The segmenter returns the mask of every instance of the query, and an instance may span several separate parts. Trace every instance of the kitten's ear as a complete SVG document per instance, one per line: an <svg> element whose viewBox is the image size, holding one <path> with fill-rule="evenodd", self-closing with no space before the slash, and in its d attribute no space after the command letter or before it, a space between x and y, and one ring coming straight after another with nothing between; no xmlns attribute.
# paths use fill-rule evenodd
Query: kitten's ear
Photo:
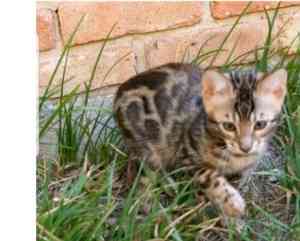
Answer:
<svg viewBox="0 0 300 241"><path fill-rule="evenodd" d="M270 74L264 78L258 81L258 83L256 89L256 96L262 100L263 101L268 102L272 102L277 110L280 110L283 104L287 89L287 73L285 69L280 69Z"/></svg>
<svg viewBox="0 0 300 241"><path fill-rule="evenodd" d="M234 97L233 90L232 86L229 79L228 79L222 74L216 71L212 70L205 71L202 77L202 90L201 88L202 94L203 102L207 113L211 112L214 108L218 106L225 101L229 99Z"/></svg>

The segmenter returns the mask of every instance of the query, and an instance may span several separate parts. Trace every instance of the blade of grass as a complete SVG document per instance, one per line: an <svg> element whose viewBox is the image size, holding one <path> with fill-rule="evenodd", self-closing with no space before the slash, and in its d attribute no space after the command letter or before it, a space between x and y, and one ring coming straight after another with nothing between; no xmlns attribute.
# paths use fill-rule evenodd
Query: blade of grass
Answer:
<svg viewBox="0 0 300 241"><path fill-rule="evenodd" d="M105 81L114 68L128 56L132 53L130 52L129 52L123 56L113 63L113 64L109 69L105 75L102 81L101 82L100 86L102 86L102 85Z"/></svg>
<svg viewBox="0 0 300 241"><path fill-rule="evenodd" d="M40 231L41 236L42 234L46 234L51 240L56 241L64 241L62 240L57 237L52 233L49 231L39 223L37 221L37 227Z"/></svg>
<svg viewBox="0 0 300 241"><path fill-rule="evenodd" d="M66 54L64 66L62 80L60 86L60 92L59 101L59 105L62 106L63 99L64 93L64 84L66 73L68 63L68 59L70 51L70 48L68 48ZM62 134L62 109L63 108L59 109L59 113L58 117L59 119L58 136L58 146L61 142ZM59 145L59 153L61 152L60 147Z"/></svg>
<svg viewBox="0 0 300 241"><path fill-rule="evenodd" d="M222 42L218 48L217 52L216 53L213 57L209 65L209 66L213 66L214 63L219 54L221 49L223 49L224 46L227 41L231 35L231 34L236 27L238 23L239 23L241 18L244 16L248 9L251 4L251 2L249 2L243 10L241 14L238 17L232 26Z"/></svg>
<svg viewBox="0 0 300 241"><path fill-rule="evenodd" d="M66 44L63 49L58 61L50 77L50 79L47 85L43 95L40 98L39 110L40 112L44 104L47 99L48 93L51 87L53 81L59 68L66 53L70 47L75 36L81 24L84 19L85 15L83 15L80 19L76 26L74 30L71 34Z"/></svg>
<svg viewBox="0 0 300 241"><path fill-rule="evenodd" d="M272 34L274 27L275 21L279 10L280 2L279 2L276 8L272 17L272 19L270 16L267 10L265 8L265 13L268 25L268 32L267 37L264 44L264 50L261 58L256 65L257 70L259 71L266 72L268 68L269 53L271 48L272 38Z"/></svg>
<svg viewBox="0 0 300 241"><path fill-rule="evenodd" d="M74 96L75 95L76 95L79 88L79 85L77 85L66 97L65 95L63 102L62 100L62 105L59 105L56 109L47 120L46 122L41 128L39 132L39 138L41 138L44 134L45 132L52 123L54 119L58 116L62 108L64 108L65 104L69 102Z"/></svg>
<svg viewBox="0 0 300 241"><path fill-rule="evenodd" d="M193 59L191 63L193 64L197 64L199 60L200 57L199 57L201 53L203 50L203 49L207 43L211 40L216 37L216 34L211 36L203 42L200 47L195 58Z"/></svg>
<svg viewBox="0 0 300 241"><path fill-rule="evenodd" d="M84 103L84 107L86 107L88 103L90 93L93 80L94 80L96 73L97 67L99 63L105 47L110 37L112 32L116 25L116 22L111 28L109 32L105 38L99 51L94 65L92 69L91 75L87 83L85 83L85 88ZM86 112L84 108L83 111L82 111L79 123L80 123L81 125L84 120L85 114ZM83 133L80 135L80 139L84 138L83 137Z"/></svg>

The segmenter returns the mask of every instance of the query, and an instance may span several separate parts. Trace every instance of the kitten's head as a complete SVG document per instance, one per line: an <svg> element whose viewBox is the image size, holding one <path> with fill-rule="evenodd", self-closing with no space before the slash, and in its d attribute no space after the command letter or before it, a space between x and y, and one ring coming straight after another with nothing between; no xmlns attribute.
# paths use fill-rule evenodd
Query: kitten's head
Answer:
<svg viewBox="0 0 300 241"><path fill-rule="evenodd" d="M280 69L268 75L257 74L253 71L240 72L238 71L227 74L222 74L213 70L209 70L204 73L202 79L202 96L205 109L208 115L207 132L220 139L220 138L226 143L226 147L233 155L249 155L262 153L265 149L266 145L274 132L278 123L286 92L287 73L284 69Z"/></svg>

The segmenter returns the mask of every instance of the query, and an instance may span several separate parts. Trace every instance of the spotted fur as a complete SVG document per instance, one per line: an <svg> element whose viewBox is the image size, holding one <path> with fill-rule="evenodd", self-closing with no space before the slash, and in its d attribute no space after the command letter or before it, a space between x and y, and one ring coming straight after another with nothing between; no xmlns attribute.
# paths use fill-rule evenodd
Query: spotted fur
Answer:
<svg viewBox="0 0 300 241"><path fill-rule="evenodd" d="M171 63L150 70L133 77L119 87L114 102L114 109L118 124L123 134L124 140L129 152L129 160L144 159L154 168L171 168L177 165L182 165L187 158L194 165L196 182L205 192L208 197L221 208L227 216L239 216L244 213L245 205L244 201L237 190L225 179L227 175L239 174L254 167L260 157L265 151L268 143L277 127L281 109L286 90L286 72L281 70L268 74L257 73L253 70L247 71L231 71L227 73L220 73L215 70L204 71L197 67L190 64Z"/></svg>

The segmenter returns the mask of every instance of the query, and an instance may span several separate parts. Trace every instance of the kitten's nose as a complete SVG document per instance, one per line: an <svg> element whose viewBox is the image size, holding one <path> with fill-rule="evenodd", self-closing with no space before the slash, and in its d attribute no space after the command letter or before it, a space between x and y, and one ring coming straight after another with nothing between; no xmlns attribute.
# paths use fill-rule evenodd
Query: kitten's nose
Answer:
<svg viewBox="0 0 300 241"><path fill-rule="evenodd" d="M240 148L243 152L247 153L252 149L253 143L253 139L250 137L245 137L241 139L240 144Z"/></svg>

